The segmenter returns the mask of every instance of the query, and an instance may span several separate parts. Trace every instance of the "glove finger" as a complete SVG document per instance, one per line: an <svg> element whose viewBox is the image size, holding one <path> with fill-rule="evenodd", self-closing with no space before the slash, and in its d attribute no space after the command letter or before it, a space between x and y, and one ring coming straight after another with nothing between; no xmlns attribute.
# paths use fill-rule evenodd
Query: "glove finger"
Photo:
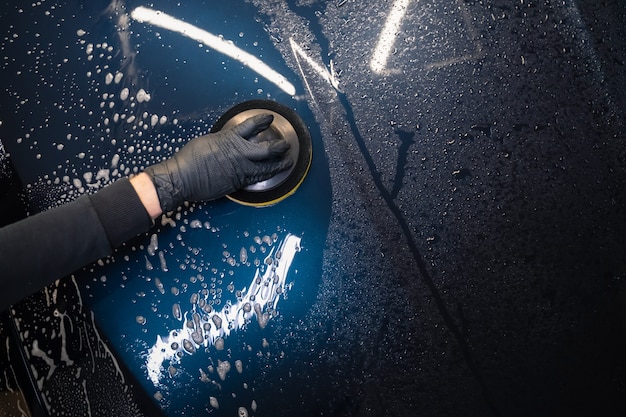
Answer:
<svg viewBox="0 0 626 417"><path fill-rule="evenodd" d="M289 169L293 165L293 161L289 159L282 159L284 160L259 162L253 164L253 168L244 180L245 186L269 179L280 172Z"/></svg>
<svg viewBox="0 0 626 417"><path fill-rule="evenodd" d="M261 114L253 116L249 118L232 128L235 133L247 140L248 139L266 129L270 126L273 121L274 116L268 113L266 114Z"/></svg>
<svg viewBox="0 0 626 417"><path fill-rule="evenodd" d="M255 143L247 141L242 141L239 145L239 151L248 159L252 161L262 161L279 157L285 154L290 149L290 144L284 139L274 139L276 140L266 141Z"/></svg>
<svg viewBox="0 0 626 417"><path fill-rule="evenodd" d="M270 142L266 142L268 147L267 151L270 158L273 158L281 156L287 153L291 146L285 139L275 140Z"/></svg>

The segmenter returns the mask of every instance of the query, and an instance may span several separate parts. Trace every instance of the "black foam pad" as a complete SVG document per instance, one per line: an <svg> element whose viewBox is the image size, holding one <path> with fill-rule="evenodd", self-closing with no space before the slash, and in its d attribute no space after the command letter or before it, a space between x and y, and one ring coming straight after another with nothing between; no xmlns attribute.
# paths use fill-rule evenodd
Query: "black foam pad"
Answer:
<svg viewBox="0 0 626 417"><path fill-rule="evenodd" d="M277 136L286 140L290 144L290 148L285 157L293 159L293 164L290 169L279 173L265 181L253 184L227 196L232 200L241 204L258 207L270 206L279 202L294 193L303 181L307 174L312 162L312 143L309 131L303 121L295 111L283 105L271 100L250 100L236 105L223 114L210 130L216 132L225 128L230 128L255 115L268 113L274 115L274 120L269 128L248 140L255 141L263 141L269 136Z"/></svg>

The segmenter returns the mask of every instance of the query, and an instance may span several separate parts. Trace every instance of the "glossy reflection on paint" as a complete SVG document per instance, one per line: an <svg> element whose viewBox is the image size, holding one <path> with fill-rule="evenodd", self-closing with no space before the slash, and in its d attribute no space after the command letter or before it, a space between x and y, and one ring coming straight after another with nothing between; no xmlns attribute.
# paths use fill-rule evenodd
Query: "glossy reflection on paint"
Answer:
<svg viewBox="0 0 626 417"><path fill-rule="evenodd" d="M170 330L168 334L163 336L159 335L155 343L149 350L145 365L150 379L156 388L162 383L164 362L178 364L182 352L193 355L199 349L214 346L216 350L224 349L224 339L234 331L244 328L255 320L259 328L264 328L272 317L278 314L278 304L287 284L287 279L291 265L300 248L301 238L288 233L281 242L272 246L265 259L264 266L257 268L247 287L242 289L234 304L229 301L219 310L213 310L210 314L200 307L201 302L208 300L209 294L193 292L189 300L189 309L182 313L179 303L173 304L172 310L175 318L187 323L179 328ZM239 360L236 369L241 373L243 365ZM219 375L223 380L227 371Z"/></svg>
<svg viewBox="0 0 626 417"><path fill-rule="evenodd" d="M111 383L126 383L117 361L124 362L150 396L170 415L177 415L190 403L199 410L214 404L234 415L239 408L223 398L254 391L252 367L281 354L272 324L287 314L301 314L308 304L279 302L288 296L302 299L301 291L314 290L321 274L309 272L322 264L313 246L299 256L301 237L307 232L306 245L323 241L330 209L327 173L318 127L302 98L293 97L297 76L287 67L271 42L262 21L254 20L238 26L234 37L220 20L213 19L217 5L198 19L184 18L199 28L209 28L230 52L221 52L202 39L200 45L155 23L133 19L125 0L113 0L105 10L77 10L69 5L40 2L14 10L25 22L4 27L3 52L21 59L1 63L11 81L5 86L12 105L11 121L1 120L0 124L20 167L35 212L70 202L82 195L95 192L118 179L132 175L172 154L193 137L206 133L223 110L242 100L279 97L281 103L304 112L307 124L317 133L313 172L319 173L314 204L298 204L297 196L306 196L307 182L293 200L261 214L246 210L234 211L227 203L188 205L161 218L150 232L75 275L69 292L63 280L45 294L45 307L56 314L46 325L21 323L26 339L38 335L28 352L44 365L35 371L50 414L67 414L75 408L58 399L58 370L70 365L88 404L97 390L79 379L96 368L93 364L75 370L79 361L65 346L80 345L97 361L111 361L115 371ZM203 392L172 405L180 386ZM189 12L188 6L159 3L172 17ZM296 258L314 279L294 280L296 270L291 265ZM80 298L82 320L66 311L74 296ZM244 409L255 411L258 399L245 403ZM52 328L54 339L34 329ZM96 331L102 332L111 345L104 345ZM154 363L154 374L149 375L145 363ZM255 7L241 2L249 13L252 17ZM232 19L230 6L220 12ZM57 287L71 294L57 297ZM274 70L267 73L257 60ZM237 377L251 378L241 385ZM123 406L133 407L131 398Z"/></svg>

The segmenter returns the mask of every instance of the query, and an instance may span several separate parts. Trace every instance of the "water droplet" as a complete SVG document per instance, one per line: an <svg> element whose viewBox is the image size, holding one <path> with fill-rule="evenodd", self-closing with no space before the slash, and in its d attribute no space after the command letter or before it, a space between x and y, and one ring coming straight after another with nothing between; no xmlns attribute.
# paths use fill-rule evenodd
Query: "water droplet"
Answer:
<svg viewBox="0 0 626 417"><path fill-rule="evenodd" d="M183 339L183 347L188 353L192 354L196 352L196 350L192 342L187 339Z"/></svg>
<svg viewBox="0 0 626 417"><path fill-rule="evenodd" d="M248 256L247 251L245 247L242 247L240 250L240 257L239 255L240 263L242 264L246 264L248 260Z"/></svg>
<svg viewBox="0 0 626 417"><path fill-rule="evenodd" d="M180 306L178 303L174 303L172 307L172 313L175 318L179 320L181 320L182 319L182 315L181 311Z"/></svg>
<svg viewBox="0 0 626 417"><path fill-rule="evenodd" d="M218 364L217 371L219 376L222 381L224 381L228 372L230 371L231 367L230 362L228 361L224 361L218 360Z"/></svg>
<svg viewBox="0 0 626 417"><path fill-rule="evenodd" d="M139 103L146 102L150 101L151 97L149 93L147 93L144 89L140 89L137 94L136 97L136 98Z"/></svg>
<svg viewBox="0 0 626 417"><path fill-rule="evenodd" d="M164 286L163 285L159 278L155 278L155 285L161 294L165 294Z"/></svg>
<svg viewBox="0 0 626 417"><path fill-rule="evenodd" d="M192 333L192 338L194 342L198 345L200 345L202 344L204 340L202 334L198 331L196 331Z"/></svg>
<svg viewBox="0 0 626 417"><path fill-rule="evenodd" d="M211 396L210 399L210 404L213 408L218 409L219 409L219 405L218 401L216 397Z"/></svg>
<svg viewBox="0 0 626 417"><path fill-rule="evenodd" d="M193 293L190 298L190 303L193 305L197 304L199 298L199 294L197 293Z"/></svg>
<svg viewBox="0 0 626 417"><path fill-rule="evenodd" d="M225 346L225 342L223 338L221 337L217 337L214 342L214 347L215 345L216 350L221 351L223 350Z"/></svg>

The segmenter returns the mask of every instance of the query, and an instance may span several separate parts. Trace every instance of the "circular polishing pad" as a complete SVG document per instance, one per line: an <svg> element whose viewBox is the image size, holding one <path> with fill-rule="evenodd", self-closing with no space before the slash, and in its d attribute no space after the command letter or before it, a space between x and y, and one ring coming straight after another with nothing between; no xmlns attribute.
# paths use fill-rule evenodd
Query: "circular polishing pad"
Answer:
<svg viewBox="0 0 626 417"><path fill-rule="evenodd" d="M292 168L280 172L267 180L250 185L227 196L231 200L244 205L259 207L269 206L278 203L295 192L306 176L310 167L312 159L312 146L310 133L302 120L293 110L279 103L269 100L251 100L236 105L230 109L216 122L211 131L216 132L226 128L230 128L253 116L260 114L272 114L274 118L272 123L267 129L248 139L254 142L271 140L277 137L286 140L291 146L284 157L293 160Z"/></svg>

